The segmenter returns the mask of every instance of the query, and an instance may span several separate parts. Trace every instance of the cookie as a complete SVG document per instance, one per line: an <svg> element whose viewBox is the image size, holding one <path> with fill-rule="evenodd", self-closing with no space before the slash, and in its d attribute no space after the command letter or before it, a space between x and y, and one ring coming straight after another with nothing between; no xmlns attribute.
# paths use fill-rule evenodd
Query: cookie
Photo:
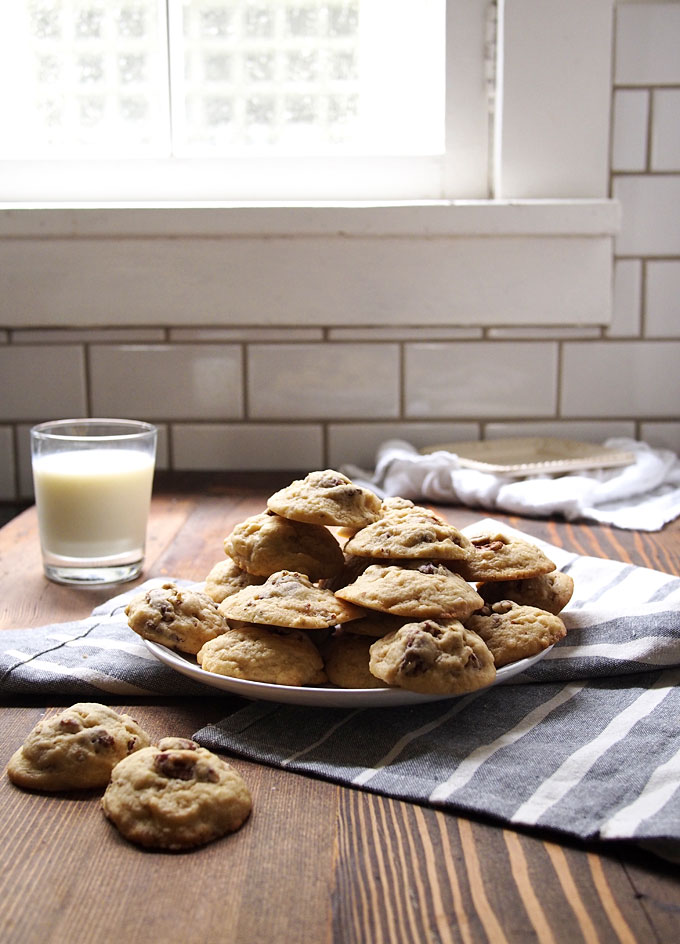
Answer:
<svg viewBox="0 0 680 944"><path fill-rule="evenodd" d="M327 681L323 668L323 660L318 649L303 632L293 629L278 628L246 623L235 626L220 636L206 643L197 655L197 661L204 670L215 674L253 681L292 686L321 685Z"/></svg>
<svg viewBox="0 0 680 944"><path fill-rule="evenodd" d="M535 545L520 539L493 532L478 535L470 538L473 547L468 557L455 563L454 568L465 580L477 582L515 580L541 575L555 570L555 564Z"/></svg>
<svg viewBox="0 0 680 944"><path fill-rule="evenodd" d="M351 584L334 592L337 597L365 608L378 610L395 615L421 619L454 617L464 619L483 605L483 600L470 584L444 566L435 562L428 561L421 564L414 562L404 562L404 566L372 564Z"/></svg>
<svg viewBox="0 0 680 944"><path fill-rule="evenodd" d="M367 567L374 563L386 563L386 561L367 557L361 557L345 554L344 557L344 564L342 570L335 576L326 580L320 581L320 585L335 592L337 590L353 582L365 571Z"/></svg>
<svg viewBox="0 0 680 944"><path fill-rule="evenodd" d="M394 633L377 640L370 646L370 672L390 685L425 694L457 695L477 690L493 683L496 673L492 654L479 636L462 625L459 620L428 620L407 623Z"/></svg>
<svg viewBox="0 0 680 944"><path fill-rule="evenodd" d="M258 576L268 577L279 571L287 570L305 574L313 581L331 577L342 569L344 560L340 544L329 530L321 525L294 521L269 512L265 512L246 519L236 526L224 542L225 551L241 569Z"/></svg>
<svg viewBox="0 0 680 944"><path fill-rule="evenodd" d="M189 849L212 841L236 830L245 822L252 809L252 800L248 787L235 769L220 757L190 740L181 738L163 738L156 747L148 747L122 760L114 769L101 802L103 812L126 839L143 847L173 850Z"/></svg>
<svg viewBox="0 0 680 944"><path fill-rule="evenodd" d="M366 611L366 615L348 624L348 630L353 634L376 638L381 637L395 631L409 619L408 617L394 615L376 610Z"/></svg>
<svg viewBox="0 0 680 944"><path fill-rule="evenodd" d="M472 550L470 541L458 529L444 521L437 515L423 508L393 510L372 524L358 531L344 546L344 554L377 559L431 559L456 560L465 559Z"/></svg>
<svg viewBox="0 0 680 944"><path fill-rule="evenodd" d="M308 630L326 628L358 618L364 614L361 609L337 598L331 591L313 585L306 575L285 570L272 574L262 586L248 587L225 599L219 606L220 611L227 620L237 620L252 623Z"/></svg>
<svg viewBox="0 0 680 944"><path fill-rule="evenodd" d="M343 631L333 637L326 652L325 667L328 679L332 684L344 689L354 689L383 688L387 687L386 683L372 674L369 668L370 648L374 641L371 637Z"/></svg>
<svg viewBox="0 0 680 944"><path fill-rule="evenodd" d="M466 620L465 625L480 636L492 653L497 668L537 654L557 642L566 635L565 625L559 617L546 611L530 606L524 606L505 599L486 607Z"/></svg>
<svg viewBox="0 0 680 944"><path fill-rule="evenodd" d="M310 472L304 479L296 480L270 497L267 503L269 510L286 518L319 525L358 529L376 520L380 514L381 500L375 493L354 484L349 478L333 470Z"/></svg>
<svg viewBox="0 0 680 944"><path fill-rule="evenodd" d="M28 789L51 791L90 789L106 786L115 765L130 754L148 746L150 742L149 735L130 717L99 703L76 703L58 714L49 716L38 723L30 733L22 746L11 757L7 770L8 777L15 785Z"/></svg>
<svg viewBox="0 0 680 944"><path fill-rule="evenodd" d="M573 594L574 582L568 574L556 570L549 573L524 579L492 582L478 584L477 591L488 605L504 600L510 600L522 605L532 606L556 615L560 613L569 602Z"/></svg>
<svg viewBox="0 0 680 944"><path fill-rule="evenodd" d="M247 586L263 584L266 577L253 575L241 569L232 558L227 557L213 566L206 578L204 591L215 603L219 603L228 596L232 595Z"/></svg>
<svg viewBox="0 0 680 944"><path fill-rule="evenodd" d="M178 651L195 654L207 640L213 638L226 630L228 626L216 603L205 593L187 588L180 588L170 581L160 586L146 591L134 597L128 604L125 610L130 628L144 638Z"/></svg>

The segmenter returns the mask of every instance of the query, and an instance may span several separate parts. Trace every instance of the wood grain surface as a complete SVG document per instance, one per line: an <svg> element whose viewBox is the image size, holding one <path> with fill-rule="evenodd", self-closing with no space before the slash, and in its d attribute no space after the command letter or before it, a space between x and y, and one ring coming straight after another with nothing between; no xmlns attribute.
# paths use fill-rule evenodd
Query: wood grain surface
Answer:
<svg viewBox="0 0 680 944"><path fill-rule="evenodd" d="M138 944L220 944L347 942L351 944L475 944L479 942L677 942L680 938L680 885L677 867L629 844L591 847L450 814L236 759L232 761L248 782L254 797L253 815L238 833L189 853L145 852L127 843L101 815L98 793L50 795L20 791L3 776L0 785L0 940L9 944ZM267 494L291 477L251 480L232 483L206 477L155 487L144 577L163 575L200 580L223 554L222 541L236 522L263 509ZM49 583L42 575L34 509L29 509L0 530L0 628L19 628L86 615L112 591L75 590ZM677 522L658 533L623 532L604 527L493 515L535 536L582 553L618 559L680 574L680 526ZM224 697L157 699L112 705L133 714L155 739L170 733L186 736L225 713ZM13 698L0 692L0 761L3 766L37 720L60 707L39 698ZM461 527L487 515L470 509L438 509Z"/></svg>

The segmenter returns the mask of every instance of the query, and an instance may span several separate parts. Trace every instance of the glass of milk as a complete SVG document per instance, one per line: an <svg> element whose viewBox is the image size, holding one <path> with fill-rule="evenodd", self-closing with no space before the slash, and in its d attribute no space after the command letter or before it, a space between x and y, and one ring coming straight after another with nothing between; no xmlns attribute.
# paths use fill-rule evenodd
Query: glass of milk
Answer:
<svg viewBox="0 0 680 944"><path fill-rule="evenodd" d="M31 428L31 450L33 477L45 576L59 583L83 586L117 583L134 579L142 570L155 460L157 429L150 424L138 421L93 418L64 420L43 423Z"/></svg>

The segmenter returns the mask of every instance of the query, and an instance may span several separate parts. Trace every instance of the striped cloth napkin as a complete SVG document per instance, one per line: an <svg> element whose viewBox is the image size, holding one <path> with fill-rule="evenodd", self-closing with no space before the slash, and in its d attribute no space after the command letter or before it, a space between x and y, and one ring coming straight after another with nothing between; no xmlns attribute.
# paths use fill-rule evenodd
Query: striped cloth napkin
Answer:
<svg viewBox="0 0 680 944"><path fill-rule="evenodd" d="M493 529L516 534L539 545L575 582L575 596L562 615L569 633L544 659L506 684L458 698L405 707L378 709L307 708L262 702L251 705L195 733L195 738L207 747L349 786L456 812L468 812L524 827L541 827L583 839L653 841L653 851L671 857L680 852L680 578L645 568L572 554L488 519L465 530Z"/></svg>
<svg viewBox="0 0 680 944"><path fill-rule="evenodd" d="M469 812L519 826L545 828L582 839L632 840L655 844L653 850L672 857L680 852L680 578L647 568L572 554L487 518L466 530L493 529L515 534L539 545L559 567L573 576L576 593L562 615L569 632L542 660L507 683L457 698L408 706L375 709L307 707L225 698L225 717L198 730L193 737L207 747L349 786L458 812ZM0 694L38 693L101 701L149 695L215 696L216 690L193 681L157 661L127 625L123 606L140 587L109 600L83 621L0 632Z"/></svg>

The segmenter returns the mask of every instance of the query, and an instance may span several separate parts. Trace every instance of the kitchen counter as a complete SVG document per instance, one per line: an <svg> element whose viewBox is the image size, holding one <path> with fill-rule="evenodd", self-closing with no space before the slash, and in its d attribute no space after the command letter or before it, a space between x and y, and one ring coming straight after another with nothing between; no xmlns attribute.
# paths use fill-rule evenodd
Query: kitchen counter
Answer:
<svg viewBox="0 0 680 944"><path fill-rule="evenodd" d="M99 793L50 795L20 791L3 776L0 787L0 936L6 944L105 944L109 942L177 944L343 942L396 944L400 942L593 942L676 941L680 927L680 886L676 867L628 843L592 846L451 814L235 758L232 762L252 788L254 812L239 832L188 853L146 852L126 842L100 813ZM284 476L193 476L156 482L149 525L145 573L140 580L165 575L201 581L222 554L222 540L237 522L264 509L267 495L293 477ZM85 617L114 590L79 590L50 583L42 575L35 509L30 507L0 530L0 629L21 628ZM583 554L625 561L680 575L680 520L655 533L627 532L600 526L492 515L538 538ZM171 733L185 737L226 713L224 696L111 701L103 691L101 700L134 716L155 739ZM0 744L2 767L41 716L75 700L9 696L0 689ZM488 515L469 509L438 508L459 528Z"/></svg>

